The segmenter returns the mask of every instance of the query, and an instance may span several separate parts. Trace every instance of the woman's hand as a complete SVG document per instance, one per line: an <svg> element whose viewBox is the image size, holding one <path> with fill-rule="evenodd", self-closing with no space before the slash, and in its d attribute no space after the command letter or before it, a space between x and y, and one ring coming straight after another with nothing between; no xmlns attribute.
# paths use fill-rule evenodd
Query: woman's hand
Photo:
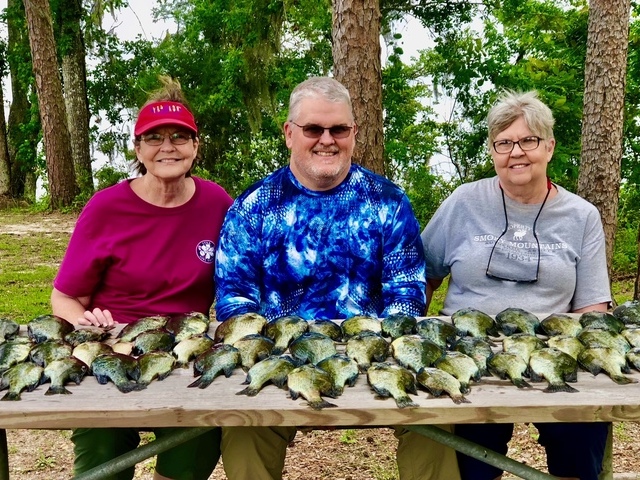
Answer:
<svg viewBox="0 0 640 480"><path fill-rule="evenodd" d="M93 326L105 328L110 328L114 327L115 322L109 310L103 310L99 308L95 308L92 310L85 310L83 317L79 317L77 320L77 324L87 326Z"/></svg>

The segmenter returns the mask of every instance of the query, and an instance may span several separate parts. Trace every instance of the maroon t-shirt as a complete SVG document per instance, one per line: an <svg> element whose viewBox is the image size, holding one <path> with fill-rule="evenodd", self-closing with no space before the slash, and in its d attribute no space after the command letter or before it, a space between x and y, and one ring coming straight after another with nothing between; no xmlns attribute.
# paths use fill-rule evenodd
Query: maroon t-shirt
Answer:
<svg viewBox="0 0 640 480"><path fill-rule="evenodd" d="M158 314L167 315L196 311L208 314L214 297L214 267L215 251L222 222L232 199L220 186L212 182L193 177L196 186L194 196L183 205L166 209L147 203L135 194L127 181L96 193L87 204L79 217L59 271L54 281L55 288L67 295L77 297L92 296L91 308L109 309L117 322L130 323L141 317Z"/></svg>

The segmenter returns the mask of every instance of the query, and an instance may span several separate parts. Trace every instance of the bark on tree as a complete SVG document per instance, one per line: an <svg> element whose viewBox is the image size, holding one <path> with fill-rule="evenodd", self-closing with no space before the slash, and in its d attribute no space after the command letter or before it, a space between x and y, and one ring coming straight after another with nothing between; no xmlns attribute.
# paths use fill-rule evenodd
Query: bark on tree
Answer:
<svg viewBox="0 0 640 480"><path fill-rule="evenodd" d="M358 128L356 147L354 153L354 161L379 174L384 175L384 160L381 57L380 39L381 17L378 0L333 0L332 28L334 72L335 78L349 90L352 100L355 118Z"/></svg>
<svg viewBox="0 0 640 480"><path fill-rule="evenodd" d="M627 55L629 34L630 0L591 0L590 4L585 72L585 87L583 112L581 161L578 182L578 194L595 205L600 212L605 234L607 250L607 263L610 273L615 240L622 151L624 102Z"/></svg>
<svg viewBox="0 0 640 480"><path fill-rule="evenodd" d="M0 196L9 198L11 196L10 171L10 160L8 151L6 122L5 118L4 107L0 111ZM0 84L0 105L4 105L4 98L2 86Z"/></svg>
<svg viewBox="0 0 640 480"><path fill-rule="evenodd" d="M57 209L71 205L77 192L71 149L69 131L67 125L62 86L59 74L50 8L48 0L24 0L31 52L43 132L51 208Z"/></svg>
<svg viewBox="0 0 640 480"><path fill-rule="evenodd" d="M61 35L63 45L60 49L62 58L62 74L64 89L64 97L76 179L79 189L88 196L94 191L91 163L91 158L89 134L89 123L90 119L86 81L85 44L80 24L83 12L81 2L77 0L59 2L58 20L61 28Z"/></svg>

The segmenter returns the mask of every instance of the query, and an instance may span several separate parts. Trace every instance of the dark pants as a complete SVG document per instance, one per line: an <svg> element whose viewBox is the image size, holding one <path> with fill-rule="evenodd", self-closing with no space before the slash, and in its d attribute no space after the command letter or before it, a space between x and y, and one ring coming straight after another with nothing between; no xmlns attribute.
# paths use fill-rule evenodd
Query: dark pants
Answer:
<svg viewBox="0 0 640 480"><path fill-rule="evenodd" d="M549 474L560 477L575 477L581 480L597 480L601 471L610 423L598 422L594 423L534 423L540 434L537 442L545 448ZM455 434L501 454L507 454L508 444L513 432L513 424L461 424L455 426ZM457 457L462 480L492 480L501 475L502 470L458 452Z"/></svg>

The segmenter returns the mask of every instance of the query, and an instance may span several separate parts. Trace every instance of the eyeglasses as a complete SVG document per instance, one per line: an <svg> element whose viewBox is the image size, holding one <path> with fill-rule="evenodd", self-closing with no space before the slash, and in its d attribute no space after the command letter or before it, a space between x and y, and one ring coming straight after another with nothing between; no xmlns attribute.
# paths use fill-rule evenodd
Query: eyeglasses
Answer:
<svg viewBox="0 0 640 480"><path fill-rule="evenodd" d="M331 136L337 139L347 138L350 134L353 126L339 125L328 127L324 127L314 124L300 125L292 121L289 122L301 128L304 136L308 138L320 138L327 129Z"/></svg>
<svg viewBox="0 0 640 480"><path fill-rule="evenodd" d="M535 283L538 279L540 267L540 245L536 229L537 221L550 193L551 184L548 180L548 191L534 220L531 232L536 244L530 239L529 230L523 227L513 231L513 239L509 241L503 241L500 251L496 254L496 248L509 229L509 223L504 195L504 191L500 188L502 195L503 206L505 218L505 227L502 233L497 239L492 248L486 268L486 276L493 279L521 283Z"/></svg>
<svg viewBox="0 0 640 480"><path fill-rule="evenodd" d="M496 152L502 154L511 153L517 143L522 151L528 151L535 150L539 145L541 138L536 136L529 136L521 139L517 141L505 140L500 140L493 143L493 147Z"/></svg>
<svg viewBox="0 0 640 480"><path fill-rule="evenodd" d="M151 146L161 146L164 142L165 138L169 138L172 145L183 145L193 138L192 134L187 132L175 132L170 134L165 135L157 133L146 134L141 136L142 140L147 144Z"/></svg>

